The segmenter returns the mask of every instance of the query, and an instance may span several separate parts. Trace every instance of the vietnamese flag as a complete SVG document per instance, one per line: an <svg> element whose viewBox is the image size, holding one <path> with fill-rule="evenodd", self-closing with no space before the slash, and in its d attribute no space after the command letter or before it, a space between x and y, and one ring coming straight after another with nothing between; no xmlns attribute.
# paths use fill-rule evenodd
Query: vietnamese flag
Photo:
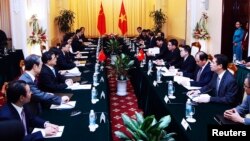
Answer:
<svg viewBox="0 0 250 141"><path fill-rule="evenodd" d="M102 2L100 8L100 9L98 17L98 22L97 27L100 34L101 35L105 34L106 32L106 24L105 15L103 9Z"/></svg>
<svg viewBox="0 0 250 141"><path fill-rule="evenodd" d="M144 55L143 49L141 49L138 54L137 57L138 60L141 61L143 60L145 56Z"/></svg>
<svg viewBox="0 0 250 141"><path fill-rule="evenodd" d="M122 2L122 3L120 11L118 25L123 35L127 32L127 18L124 6L123 1Z"/></svg>
<svg viewBox="0 0 250 141"><path fill-rule="evenodd" d="M102 48L101 51L99 53L98 59L101 63L102 62L106 60L106 56Z"/></svg>

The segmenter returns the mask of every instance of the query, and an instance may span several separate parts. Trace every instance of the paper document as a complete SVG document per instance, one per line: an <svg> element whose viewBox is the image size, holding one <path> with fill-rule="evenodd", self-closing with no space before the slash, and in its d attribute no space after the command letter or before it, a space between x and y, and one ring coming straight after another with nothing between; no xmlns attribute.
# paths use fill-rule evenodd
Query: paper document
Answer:
<svg viewBox="0 0 250 141"><path fill-rule="evenodd" d="M79 82L77 86L77 84L74 85L73 83L73 85L68 87L67 89L75 90L84 89L91 89L91 84L87 84L79 85Z"/></svg>
<svg viewBox="0 0 250 141"><path fill-rule="evenodd" d="M148 53L153 54L159 54L160 52L160 48L158 47L153 47L155 48L150 48L148 49Z"/></svg>
<svg viewBox="0 0 250 141"><path fill-rule="evenodd" d="M50 136L44 136L44 138L50 138L61 137L64 130L64 126L59 126L59 132L58 130L57 134ZM35 129L31 132L34 133L39 131L43 131L46 129L40 128L33 128Z"/></svg>
<svg viewBox="0 0 250 141"><path fill-rule="evenodd" d="M201 89L201 87L189 86L184 86L186 89L191 90L197 90Z"/></svg>
<svg viewBox="0 0 250 141"><path fill-rule="evenodd" d="M179 84L184 81L189 81L187 82L191 81L190 78L181 76L176 76L178 75L174 76L174 81L178 83Z"/></svg>
<svg viewBox="0 0 250 141"><path fill-rule="evenodd" d="M83 56L79 57L74 57L77 59L87 59L89 57L87 56Z"/></svg>
<svg viewBox="0 0 250 141"><path fill-rule="evenodd" d="M83 44L87 46L93 43L91 42L83 42Z"/></svg>
<svg viewBox="0 0 250 141"><path fill-rule="evenodd" d="M71 109L75 107L76 101L69 101L69 102L61 104L62 105L56 105L52 104L50 108L51 109Z"/></svg>
<svg viewBox="0 0 250 141"><path fill-rule="evenodd" d="M78 53L85 54L90 53L87 51L82 51Z"/></svg>
<svg viewBox="0 0 250 141"><path fill-rule="evenodd" d="M80 76L81 74L81 73L77 67L72 68L74 69L67 70L65 76Z"/></svg>

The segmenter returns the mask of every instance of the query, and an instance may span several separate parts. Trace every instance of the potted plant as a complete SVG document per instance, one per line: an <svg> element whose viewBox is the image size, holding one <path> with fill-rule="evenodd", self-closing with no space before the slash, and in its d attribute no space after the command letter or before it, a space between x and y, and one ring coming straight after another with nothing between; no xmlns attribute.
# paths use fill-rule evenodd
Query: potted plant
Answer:
<svg viewBox="0 0 250 141"><path fill-rule="evenodd" d="M169 125L171 121L171 117L169 115L162 117L159 121L159 122L155 119L154 115L146 117L144 120L144 118L142 115L142 114L136 112L136 120L131 118L124 114L122 114L122 117L124 124L126 127L129 133L131 133L132 136L128 136L127 134L120 131L115 131L115 135L119 138L123 140L128 140L137 141L141 140L142 141L175 141L175 140L172 136L176 134L174 133L167 133L164 129Z"/></svg>
<svg viewBox="0 0 250 141"><path fill-rule="evenodd" d="M116 57L120 50L120 48L121 48L119 43L117 39L113 38L111 38L107 43L107 48L108 46L107 51L107 53L111 54L110 55L111 60L111 64L114 65L115 62L117 57Z"/></svg>
<svg viewBox="0 0 250 141"><path fill-rule="evenodd" d="M69 10L61 10L60 13L60 15L55 18L55 20L58 26L60 31L64 33L70 32L71 30L71 28L74 22L75 17L74 15L75 13L73 11Z"/></svg>
<svg viewBox="0 0 250 141"><path fill-rule="evenodd" d="M127 79L128 71L131 67L132 69L133 63L134 65L134 60L130 60L129 56L126 55L122 53L121 55L118 55L116 60L113 66L115 73L117 76L117 95L122 96L128 95L127 94Z"/></svg>
<svg viewBox="0 0 250 141"><path fill-rule="evenodd" d="M160 32L163 26L163 25L166 21L166 15L162 12L161 8L160 10L151 11L149 16L153 18L154 22L154 27L153 29L155 32L156 33Z"/></svg>

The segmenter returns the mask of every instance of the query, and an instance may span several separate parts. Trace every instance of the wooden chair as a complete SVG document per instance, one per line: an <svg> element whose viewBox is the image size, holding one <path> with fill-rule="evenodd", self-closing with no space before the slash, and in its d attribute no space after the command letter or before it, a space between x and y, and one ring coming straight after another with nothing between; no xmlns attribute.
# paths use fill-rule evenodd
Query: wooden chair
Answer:
<svg viewBox="0 0 250 141"><path fill-rule="evenodd" d="M0 107L4 105L6 101L6 87L8 83L6 82L5 81L0 92Z"/></svg>
<svg viewBox="0 0 250 141"><path fill-rule="evenodd" d="M237 72L238 69L235 64L231 63L229 63L228 66L228 70L235 76Z"/></svg>
<svg viewBox="0 0 250 141"><path fill-rule="evenodd" d="M197 52L199 52L201 48L201 44L198 42L193 42L191 45L191 55L194 56L195 56Z"/></svg>

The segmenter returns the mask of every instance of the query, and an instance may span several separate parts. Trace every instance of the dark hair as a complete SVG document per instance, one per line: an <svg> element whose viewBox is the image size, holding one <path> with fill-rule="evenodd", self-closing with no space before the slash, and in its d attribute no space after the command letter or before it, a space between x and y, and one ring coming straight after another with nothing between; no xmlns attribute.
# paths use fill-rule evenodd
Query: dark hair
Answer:
<svg viewBox="0 0 250 141"><path fill-rule="evenodd" d="M156 41L164 41L164 38L160 37L158 37L157 36Z"/></svg>
<svg viewBox="0 0 250 141"><path fill-rule="evenodd" d="M60 49L59 49L55 47L52 47L48 50L51 52L53 52L57 57L60 53Z"/></svg>
<svg viewBox="0 0 250 141"><path fill-rule="evenodd" d="M169 42L173 45L177 47L178 47L178 41L175 39L170 39Z"/></svg>
<svg viewBox="0 0 250 141"><path fill-rule="evenodd" d="M150 36L154 36L154 32L150 31L149 34Z"/></svg>
<svg viewBox="0 0 250 141"><path fill-rule="evenodd" d="M66 33L63 38L63 41L61 42L67 42L70 38L74 36L74 33L72 32L68 33Z"/></svg>
<svg viewBox="0 0 250 141"><path fill-rule="evenodd" d="M76 32L76 34L82 31L80 30L82 29L77 29Z"/></svg>
<svg viewBox="0 0 250 141"><path fill-rule="evenodd" d="M66 40L64 43L63 41L60 47L61 50L62 48L66 47L67 43L68 44Z"/></svg>
<svg viewBox="0 0 250 141"><path fill-rule="evenodd" d="M189 45L185 45L181 47L185 50L184 51L188 52L188 54L191 54L191 47Z"/></svg>
<svg viewBox="0 0 250 141"><path fill-rule="evenodd" d="M142 29L143 28L139 26L139 27L136 28L142 30Z"/></svg>
<svg viewBox="0 0 250 141"><path fill-rule="evenodd" d="M217 61L216 60L217 65L222 65L222 67L225 71L227 68L228 64L228 60L227 56L226 56L222 54L217 54L213 56L215 57Z"/></svg>
<svg viewBox="0 0 250 141"><path fill-rule="evenodd" d="M42 61L45 65L49 60L53 59L52 58L53 53L55 56L54 52L50 51L47 51L43 53L42 56Z"/></svg>
<svg viewBox="0 0 250 141"><path fill-rule="evenodd" d="M207 60L208 60L208 56L205 52L201 51L200 51L197 53L195 54L198 55L200 60L202 61Z"/></svg>
<svg viewBox="0 0 250 141"><path fill-rule="evenodd" d="M6 94L7 96L7 101L11 103L16 103L19 99L21 95L24 96L26 96L27 92L25 88L25 87L27 84L25 81L21 80L17 80L10 82L7 86Z"/></svg>
<svg viewBox="0 0 250 141"><path fill-rule="evenodd" d="M40 56L34 54L30 54L32 55L27 56L24 61L25 67L26 70L30 71L33 67L35 65L39 66L40 62Z"/></svg>

